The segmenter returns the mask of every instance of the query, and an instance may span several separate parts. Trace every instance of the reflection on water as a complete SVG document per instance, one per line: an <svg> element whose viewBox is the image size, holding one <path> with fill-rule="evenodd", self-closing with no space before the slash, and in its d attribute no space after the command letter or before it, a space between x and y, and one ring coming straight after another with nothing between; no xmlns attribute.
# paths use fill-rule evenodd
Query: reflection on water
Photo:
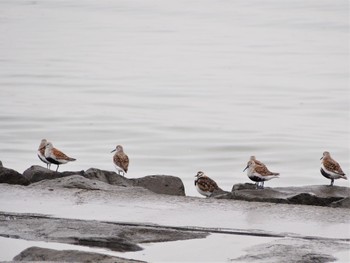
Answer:
<svg viewBox="0 0 350 263"><path fill-rule="evenodd" d="M21 171L34 164L41 164L35 153L42 137L51 140L55 146L78 161L62 166L62 170L78 170L92 167L113 170L111 150L118 144L122 144L130 158L129 177L139 177L148 174L171 174L179 176L185 181L187 195L197 195L192 180L198 170L203 170L224 189L230 190L234 183L249 181L243 170L250 155L255 155L273 170L281 173L281 179L266 183L267 186L276 186L330 183L319 174L319 160L324 150L330 151L347 174L350 166L349 139L348 41L347 1L310 1L265 2L227 1L105 1L11 1L1 1L0 26L0 88L1 92L0 115L0 158L6 166ZM348 181L337 180L335 185L349 185Z"/></svg>

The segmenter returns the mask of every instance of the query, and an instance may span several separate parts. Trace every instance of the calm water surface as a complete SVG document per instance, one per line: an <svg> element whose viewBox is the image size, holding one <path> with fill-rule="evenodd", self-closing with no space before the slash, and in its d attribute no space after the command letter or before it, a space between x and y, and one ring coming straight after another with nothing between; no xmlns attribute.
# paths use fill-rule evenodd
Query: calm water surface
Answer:
<svg viewBox="0 0 350 263"><path fill-rule="evenodd" d="M230 190L233 184L250 181L243 170L250 155L255 155L274 171L281 173L281 178L267 183L267 187L330 183L319 174L319 160L324 150L329 150L348 175L350 164L349 137L349 26L347 1L302 0L236 1L160 1L156 0L142 1L0 1L0 160L7 166L22 172L31 165L42 164L35 154L41 138L47 138L57 147L78 161L59 167L63 170L85 170L91 167L113 170L111 149L121 143L131 160L127 177L139 177L150 174L170 174L183 178L187 195L197 195L192 179L198 170L203 170L225 190ZM337 180L336 185L349 186L349 181Z"/></svg>

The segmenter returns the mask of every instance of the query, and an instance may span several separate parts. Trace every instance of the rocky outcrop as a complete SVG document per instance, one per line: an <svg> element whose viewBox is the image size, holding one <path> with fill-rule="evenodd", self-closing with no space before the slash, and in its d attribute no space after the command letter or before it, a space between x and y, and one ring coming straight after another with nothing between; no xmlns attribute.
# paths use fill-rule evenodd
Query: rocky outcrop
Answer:
<svg viewBox="0 0 350 263"><path fill-rule="evenodd" d="M149 176L148 176L136 179L130 179L130 180L133 184L133 186L138 186L143 187L155 193L172 195L185 196L185 189L182 180L179 178L174 176L164 175L151 175Z"/></svg>
<svg viewBox="0 0 350 263"><path fill-rule="evenodd" d="M12 260L17 261L26 261L24 262L33 261L40 261L40 262L44 261L65 262L93 262L112 263L116 262L123 263L131 263L142 262L144 261L139 261L106 255L95 253L81 251L71 250L58 250L36 247L30 247L23 251Z"/></svg>
<svg viewBox="0 0 350 263"><path fill-rule="evenodd" d="M14 170L4 167L3 166L0 160L0 183L14 184L25 185L29 185L30 183L31 182L27 179L21 174Z"/></svg>
<svg viewBox="0 0 350 263"><path fill-rule="evenodd" d="M94 168L91 168L87 170L83 176L89 179L101 181L110 184L115 185L128 187L133 185L131 181L127 178L120 175L114 172L102 170Z"/></svg>
<svg viewBox="0 0 350 263"><path fill-rule="evenodd" d="M201 232L195 230L191 231L186 229L183 230L153 225L132 224L107 222L94 220L83 220L59 218L55 218L43 215L7 213L0 212L0 236L14 238L18 238L36 241L46 241L109 249L117 252L138 251L142 250L139 243L161 242L183 240L187 240L207 237L208 233Z"/></svg>
<svg viewBox="0 0 350 263"><path fill-rule="evenodd" d="M112 185L122 186L127 187L142 187L147 189L155 193L159 194L176 195L181 196L185 196L185 191L183 183L181 179L177 177L173 176L165 175L154 175L137 178L129 179L118 174L114 172L101 170L95 168L91 168L86 171L78 171L56 172L45 168L40 166L35 165L31 167L24 171L23 176L27 181L27 184L31 183L35 183L44 180L49 180L75 175L80 175L92 180L99 181Z"/></svg>
<svg viewBox="0 0 350 263"><path fill-rule="evenodd" d="M295 204L306 205L327 206L347 208L350 208L350 188L346 187L317 185L313 186L293 187L284 187L274 188L256 189L254 184L247 184L238 184L233 186L231 193L217 196L215 198L224 199L229 199L250 201L278 203Z"/></svg>
<svg viewBox="0 0 350 263"><path fill-rule="evenodd" d="M96 186L96 182L102 182L111 185L123 187L141 187L154 193L181 196L185 196L185 190L183 182L179 177L167 175L151 175L139 178L126 178L114 172L91 168L86 171L78 171L56 172L37 165L29 167L22 175L16 171L3 167L0 163L0 183L27 185L45 180L49 180L67 177L72 177L72 180L64 181L62 187L69 188L79 188L87 190L94 190L106 187L102 185ZM227 199L264 202L294 204L307 205L326 206L344 208L350 208L350 187L328 186L321 185L317 186L287 187L256 189L256 185L247 183L245 184L237 184L233 186L231 192L226 192L220 189L213 193L212 197L219 199ZM73 176L78 175L91 180L89 181L73 178Z"/></svg>
<svg viewBox="0 0 350 263"><path fill-rule="evenodd" d="M48 180L60 178L72 175L78 174L83 176L84 175L84 171L80 171L74 172L70 171L62 172L56 172L43 167L42 166L34 165L24 171L23 176L31 183L39 182L40 181L44 180Z"/></svg>

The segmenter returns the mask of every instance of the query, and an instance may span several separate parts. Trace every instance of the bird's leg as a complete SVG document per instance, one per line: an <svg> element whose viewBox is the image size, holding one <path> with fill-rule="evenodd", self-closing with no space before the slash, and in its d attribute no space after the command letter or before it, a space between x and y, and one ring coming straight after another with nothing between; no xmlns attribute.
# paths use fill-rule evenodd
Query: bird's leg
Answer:
<svg viewBox="0 0 350 263"><path fill-rule="evenodd" d="M261 185L261 189L264 189L264 181L262 181Z"/></svg>
<svg viewBox="0 0 350 263"><path fill-rule="evenodd" d="M333 186L334 182L334 179L331 179L331 183L330 186Z"/></svg>
<svg viewBox="0 0 350 263"><path fill-rule="evenodd" d="M59 165L57 165L56 172L58 171Z"/></svg>

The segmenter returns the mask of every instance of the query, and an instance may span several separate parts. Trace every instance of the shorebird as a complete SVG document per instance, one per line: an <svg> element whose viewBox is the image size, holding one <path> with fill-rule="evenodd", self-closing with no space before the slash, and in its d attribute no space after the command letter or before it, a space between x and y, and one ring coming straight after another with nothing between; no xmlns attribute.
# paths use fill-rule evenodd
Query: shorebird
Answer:
<svg viewBox="0 0 350 263"><path fill-rule="evenodd" d="M247 174L250 179L255 182L256 182L257 189L259 188L263 189L264 187L264 181L270 180L274 178L278 178L279 177L279 173L275 173L268 170L268 168L264 165L258 165L255 161L250 159L248 162L246 167L243 171L243 172L247 169L248 169ZM261 183L260 187L259 185L260 181Z"/></svg>
<svg viewBox="0 0 350 263"><path fill-rule="evenodd" d="M195 177L195 179L194 183L198 192L202 195L208 197L210 197L216 189L217 190L221 190L218 186L216 182L212 179L205 175L204 172L200 171L199 171Z"/></svg>
<svg viewBox="0 0 350 263"><path fill-rule="evenodd" d="M45 158L51 163L57 165L56 173L58 171L59 165L64 164L65 164L70 161L75 161L76 159L69 157L65 154L59 150L53 147L53 145L51 142L47 142L45 146L42 147L42 149L45 149Z"/></svg>
<svg viewBox="0 0 350 263"><path fill-rule="evenodd" d="M45 154L45 149L47 142L47 140L46 139L42 139L38 149L37 154L39 158L42 162L46 163L47 167L47 169L50 169L51 163L46 159Z"/></svg>
<svg viewBox="0 0 350 263"><path fill-rule="evenodd" d="M127 174L129 164L129 160L128 156L124 153L123 147L121 145L117 145L115 149L111 151L111 153L116 151L116 152L113 157L113 162L118 172L118 174L122 173L122 174L124 177L126 172Z"/></svg>
<svg viewBox="0 0 350 263"><path fill-rule="evenodd" d="M347 180L347 178L341 168L338 162L337 162L333 159L328 151L324 151L326 152L323 152L323 155L320 160L322 160L321 162L321 166L320 171L323 176L331 180L331 182L330 186L333 186L335 178L336 179L342 178L346 180Z"/></svg>

